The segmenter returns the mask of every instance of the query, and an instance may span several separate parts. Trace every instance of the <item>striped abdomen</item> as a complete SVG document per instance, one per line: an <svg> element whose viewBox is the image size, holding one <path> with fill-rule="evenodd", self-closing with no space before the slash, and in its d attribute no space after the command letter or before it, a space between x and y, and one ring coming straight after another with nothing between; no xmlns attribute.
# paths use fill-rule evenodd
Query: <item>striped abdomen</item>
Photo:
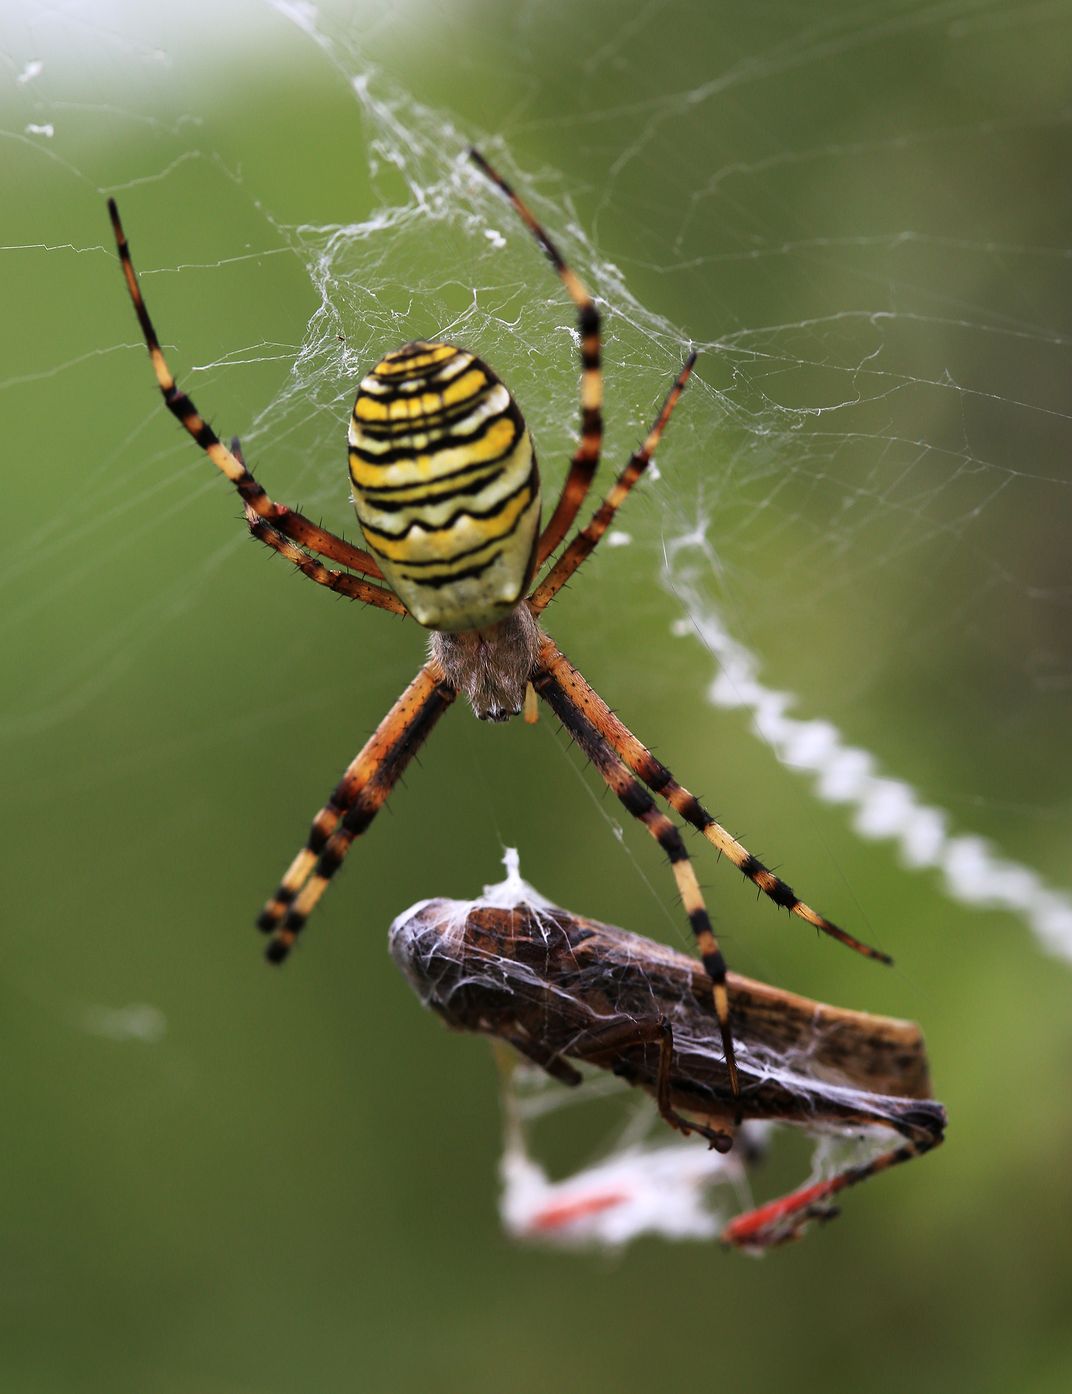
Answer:
<svg viewBox="0 0 1072 1394"><path fill-rule="evenodd" d="M498 622L517 605L531 576L540 514L539 478L531 439L514 399L492 371L474 355L446 343L413 342L387 355L360 383L349 429L349 461L355 507L366 540L387 580L419 623L435 630L479 629Z"/></svg>

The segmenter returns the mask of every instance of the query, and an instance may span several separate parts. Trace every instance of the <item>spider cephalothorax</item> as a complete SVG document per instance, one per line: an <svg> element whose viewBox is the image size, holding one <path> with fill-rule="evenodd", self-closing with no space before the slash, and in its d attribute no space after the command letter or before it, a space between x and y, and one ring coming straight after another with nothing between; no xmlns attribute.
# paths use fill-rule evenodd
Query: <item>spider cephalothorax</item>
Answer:
<svg viewBox="0 0 1072 1394"><path fill-rule="evenodd" d="M539 479L531 440L509 391L476 355L453 345L419 339L385 356L361 382L348 432L354 503L369 550L359 548L269 498L245 464L236 439L228 450L173 379L144 303L114 200L109 204L121 265L166 405L241 495L250 532L321 586L396 614L409 614L432 630L427 661L342 776L257 923L271 937L266 954L273 963L284 960L356 837L363 834L421 744L460 691L482 719L502 720L534 707L536 693L546 701L629 812L644 824L667 854L704 965L710 977L731 1088L739 1093L724 964L680 831L654 802L656 794L696 828L767 896L824 932L870 957L889 960L819 915L725 830L622 723L540 628L538 616L599 542L650 459L694 365L690 353L652 427L587 525L578 531L542 576L538 574L570 532L597 469L603 434L600 316L589 294L524 203L475 150L472 160L505 195L546 254L578 310L581 364L580 439L552 516L541 532ZM320 556L346 569L328 568Z"/></svg>
<svg viewBox="0 0 1072 1394"><path fill-rule="evenodd" d="M476 630L433 632L427 645L430 660L439 664L451 685L469 700L477 717L492 721L503 721L520 714L539 653L541 631L537 620L527 605L521 604L494 626Z"/></svg>

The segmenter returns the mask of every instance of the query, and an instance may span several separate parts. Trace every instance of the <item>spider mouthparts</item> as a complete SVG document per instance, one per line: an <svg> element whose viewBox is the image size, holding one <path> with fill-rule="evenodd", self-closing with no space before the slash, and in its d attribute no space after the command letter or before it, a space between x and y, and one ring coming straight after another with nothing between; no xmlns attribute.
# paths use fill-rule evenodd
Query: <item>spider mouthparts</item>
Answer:
<svg viewBox="0 0 1072 1394"><path fill-rule="evenodd" d="M520 708L511 709L495 708L479 713L480 719L498 723L506 722L520 714Z"/></svg>

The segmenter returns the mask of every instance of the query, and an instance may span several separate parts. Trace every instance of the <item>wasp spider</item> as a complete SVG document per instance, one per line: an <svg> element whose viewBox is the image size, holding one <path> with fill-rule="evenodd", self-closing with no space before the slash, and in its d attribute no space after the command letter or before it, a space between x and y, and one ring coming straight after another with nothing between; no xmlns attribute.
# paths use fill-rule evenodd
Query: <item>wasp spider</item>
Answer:
<svg viewBox="0 0 1072 1394"><path fill-rule="evenodd" d="M541 576L540 572L570 531L595 475L603 438L600 315L592 298L528 208L478 152L470 152L474 163L505 195L554 268L577 310L580 336L580 438L554 511L541 532L540 483L532 441L512 395L483 361L458 345L418 340L386 354L360 383L348 430L349 464L354 504L368 550L356 547L271 498L247 469L237 439L227 448L174 380L144 303L116 205L109 205L122 270L166 405L242 497L249 530L320 586L414 620L430 631L427 660L344 774L313 821L308 837L259 917L270 962L283 961L356 838L364 833L433 726L461 692L482 720L535 719L537 694L545 700L630 814L642 822L668 856L701 959L714 985L714 1002L733 1090L738 1091L724 963L681 833L656 804L654 793L701 833L773 902L864 955L890 961L817 913L723 828L622 723L540 626L541 613L603 537L622 502L644 472L694 365L690 353L650 430L594 514Z"/></svg>

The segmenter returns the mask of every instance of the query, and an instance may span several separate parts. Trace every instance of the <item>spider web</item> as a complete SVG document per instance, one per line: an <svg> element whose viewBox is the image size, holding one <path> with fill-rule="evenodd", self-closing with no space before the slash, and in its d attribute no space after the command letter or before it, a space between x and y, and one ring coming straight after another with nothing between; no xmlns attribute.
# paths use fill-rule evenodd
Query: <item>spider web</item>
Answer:
<svg viewBox="0 0 1072 1394"><path fill-rule="evenodd" d="M977 0L850 0L824 5L502 0L123 6L103 0L17 0L0 7L5 544L0 563L0 711L7 944L8 1243L23 1303L4 1356L13 1388L251 1388L324 1387L434 1388L456 1364L459 1385L489 1388L488 1332L535 1386L559 1381L532 1333L556 1329L575 1384L694 1381L693 1346L677 1338L711 1272L639 1247L628 1260L653 1281L586 1283L584 1322L562 1324L548 1268L529 1286L485 1220L498 1127L483 1042L443 1038L386 962L385 926L413 900L473 894L505 845L522 847L526 874L559 905L688 948L688 930L659 854L547 721L489 729L453 711L340 876L285 976L261 971L251 924L336 776L413 674L422 648L414 627L334 602L244 538L235 498L163 409L117 269L103 201L118 198L150 309L179 380L225 438L236 432L266 489L353 537L342 437L357 378L383 351L416 335L447 335L481 354L512 389L536 438L547 500L561 483L577 424L576 326L562 288L514 216L464 159L478 143L544 219L605 310L608 431L602 490L645 429L690 345L701 360L652 467L608 538L546 617L561 648L704 803L818 909L897 958L887 974L777 916L697 839L688 842L731 967L807 996L921 1021L954 1130L935 1164L863 1191L848 1225L830 1227L824 1280L748 1294L732 1314L744 1337L718 1353L731 1385L801 1379L799 1353L825 1340L849 1245L869 1283L838 1328L839 1354L873 1370L907 1290L920 1294L959 1361L1041 1377L1067 1365L1067 1335L1051 1299L1069 1280L1053 1217L1064 1212L1068 1022L1065 965L1072 957L1068 732L1072 729L1070 315L1069 6ZM542 1122L571 1165L607 1143L597 1102ZM425 1188L429 1129L451 1164L450 1203ZM616 1300L646 1304L629 1346Z"/></svg>
<svg viewBox="0 0 1072 1394"><path fill-rule="evenodd" d="M145 208L198 196L240 205L249 236L221 260L196 247L166 275L145 276L151 305L161 282L187 277L206 298L231 277L242 295L272 254L302 268L317 298L299 343L277 343L220 333L221 353L187 371L256 402L242 436L252 459L270 458L270 486L348 527L323 466L358 375L384 346L427 332L479 346L523 404L553 490L575 420L575 330L560 290L505 207L464 160L474 138L524 191L607 309L609 464L624 458L691 342L701 349L700 376L671 429L672 467L644 483L610 541L632 547L630 574L670 590L678 635L708 651L711 703L746 714L762 753L807 777L812 796L847 806L859 837L891 841L906 868L938 871L950 897L1019 914L1047 951L1072 958L1072 899L1037 868L1069 815L1063 753L1072 678L1069 631L1066 256L1056 198L1043 175L1067 139L1067 114L1036 71L1032 91L987 87L988 63L1009 38L1004 8L986 3L857 6L807 24L776 24L708 48L702 82L683 59L680 86L651 92L635 82L645 45L685 12L662 2L644 7L612 37L597 37L596 18L516 11L487 27L487 47L459 63L476 81L512 43L533 70L548 43L565 53L557 81L619 94L613 105L575 104L556 117L531 76L490 122L427 100L398 80L401 52L422 40L417 17L370 4L352 26L329 9L285 3L243 12L255 38L320 66L355 118L339 166L366 211L352 224L297 223L272 211L267 178L201 132L208 118L176 105L186 93L185 52L155 48L152 33L111 32L92 5L79 12L109 79L123 78L117 103L81 102L48 6L7 47L13 82L4 142L17 166L45 172L53 193L103 184ZM156 626L214 586L237 541L208 557L188 557L178 584L161 576L118 625L79 637L40 680L9 693L3 722L10 738L46 737L118 681ZM848 85L846 65L917 55L966 63L941 112L862 123L812 140L754 124L773 85L789 84L814 110L826 79ZM102 482L81 477L27 538L48 575L30 598L19 593L20 561L8 617L24 640L43 607L65 604L93 567L69 549L162 494L164 519L212 488L203 478L180 504L150 460ZM63 392L95 357L127 373L129 334L112 344L89 332L58 349L30 334L23 361L0 385L16 413ZM12 237L4 255L9 271L32 264L75 278L93 238L66 247ZM105 140L140 124L167 155L102 159ZM1061 18L1043 6L1029 10L1022 42L1031 54ZM1010 217L1003 189L1025 159L1016 187L1023 205ZM568 172L527 152L569 149ZM697 161L697 128L721 125ZM150 435L158 423L146 416L126 444ZM991 182L973 197L971 174L983 167ZM709 296L702 318L689 305L698 287ZM165 101L145 90L163 72Z"/></svg>

